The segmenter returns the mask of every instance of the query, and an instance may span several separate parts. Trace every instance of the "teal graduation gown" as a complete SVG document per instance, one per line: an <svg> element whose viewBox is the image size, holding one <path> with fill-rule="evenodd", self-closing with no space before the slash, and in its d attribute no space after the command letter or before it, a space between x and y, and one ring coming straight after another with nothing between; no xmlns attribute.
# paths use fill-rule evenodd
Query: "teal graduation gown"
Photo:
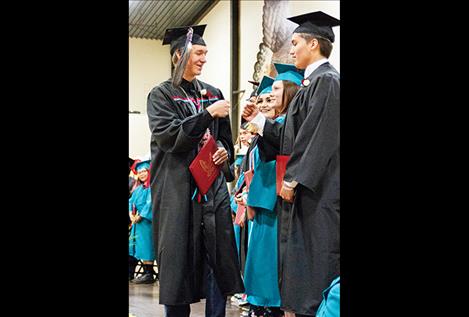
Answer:
<svg viewBox="0 0 469 317"><path fill-rule="evenodd" d="M142 185L139 185L133 192L129 200L129 212L133 211L131 206L135 205L137 211L143 219L138 223L132 225L129 241L129 255L133 256L138 259L145 261L151 261L155 260L155 256L153 244L152 225L152 219L151 198L150 187L146 188Z"/></svg>
<svg viewBox="0 0 469 317"><path fill-rule="evenodd" d="M247 299L249 303L257 306L280 307L281 302L278 284L277 245L277 212L275 207L277 199L276 190L276 161L264 162L259 158L259 150L257 147L253 150L254 164L254 175L251 183L247 201L248 205L255 208L256 213L252 223L249 239L248 251L244 275L245 288L248 295ZM284 118L280 117L275 120L282 123Z"/></svg>

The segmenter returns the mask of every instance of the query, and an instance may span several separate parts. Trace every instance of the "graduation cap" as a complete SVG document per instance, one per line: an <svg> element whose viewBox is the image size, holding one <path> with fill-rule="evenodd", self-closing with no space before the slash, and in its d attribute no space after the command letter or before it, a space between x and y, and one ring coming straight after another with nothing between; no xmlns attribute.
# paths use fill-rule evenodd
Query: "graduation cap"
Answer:
<svg viewBox="0 0 469 317"><path fill-rule="evenodd" d="M260 83L257 81L253 81L249 80L247 81L253 85L253 90L250 95L247 99L248 100L254 96L258 95L257 94L257 87L258 87Z"/></svg>
<svg viewBox="0 0 469 317"><path fill-rule="evenodd" d="M129 157L129 170L131 168L135 161L135 160Z"/></svg>
<svg viewBox="0 0 469 317"><path fill-rule="evenodd" d="M142 170L143 169L150 169L150 160L146 160L144 161L140 161L136 163L135 167L135 171L138 172Z"/></svg>
<svg viewBox="0 0 469 317"><path fill-rule="evenodd" d="M272 91L272 85L274 81L274 79L268 76L266 76L264 75L257 90L257 95L260 95L268 93Z"/></svg>
<svg viewBox="0 0 469 317"><path fill-rule="evenodd" d="M340 25L340 21L337 19L321 11L313 12L288 18L287 19L300 25L294 30L294 33L306 33L315 35L323 37L329 40L333 43L335 38L332 27Z"/></svg>
<svg viewBox="0 0 469 317"><path fill-rule="evenodd" d="M304 76L304 70L300 70L295 67L295 65L291 64L274 63L274 65L278 74L275 79L275 81L282 80L290 81L294 83L299 86L300 86Z"/></svg>
<svg viewBox="0 0 469 317"><path fill-rule="evenodd" d="M202 37L204 32L207 25L205 24L203 25L187 26L171 28L166 29L164 36L162 45L170 44L170 54L173 55L176 49L185 47L186 36L190 27L193 29L192 44L194 44L206 46L206 44Z"/></svg>

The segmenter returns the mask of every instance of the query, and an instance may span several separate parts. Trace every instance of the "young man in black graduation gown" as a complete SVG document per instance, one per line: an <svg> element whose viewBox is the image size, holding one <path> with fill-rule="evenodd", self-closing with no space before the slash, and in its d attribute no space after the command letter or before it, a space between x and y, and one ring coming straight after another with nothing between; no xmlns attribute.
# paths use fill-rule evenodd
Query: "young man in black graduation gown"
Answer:
<svg viewBox="0 0 469 317"><path fill-rule="evenodd" d="M154 218L153 225L160 286L160 304L164 304L167 316L190 316L190 304L207 297L206 316L224 316L225 312L226 296L244 291L239 268L230 207L230 201L226 181L232 181L229 164L233 162L234 155L229 116L229 104L224 99L220 90L208 84L196 79L206 61L207 48L202 36L206 25L175 28L166 30L163 45L169 44L173 62L176 66L172 78L155 87L148 95L147 108L151 133L151 152L152 156L151 177L151 184ZM212 134L220 149L214 154L214 163L223 166L223 170L212 185L205 197L199 195L196 191L197 187L189 170L189 166L202 146L201 141L207 137L208 133Z"/></svg>
<svg viewBox="0 0 469 317"><path fill-rule="evenodd" d="M334 39L333 26L339 25L339 20L319 11L288 19L300 25L293 32L291 54L295 60L295 66L300 69L306 69L302 86L289 105L284 125L265 119L252 107L246 106L242 116L259 126L262 137L261 151L269 152L261 157L272 157L272 152L290 156L280 195L282 198L279 222L279 283L283 310L294 313L298 316L314 316L322 299L322 292L340 272L339 224L340 220L340 128L340 75L328 61Z"/></svg>

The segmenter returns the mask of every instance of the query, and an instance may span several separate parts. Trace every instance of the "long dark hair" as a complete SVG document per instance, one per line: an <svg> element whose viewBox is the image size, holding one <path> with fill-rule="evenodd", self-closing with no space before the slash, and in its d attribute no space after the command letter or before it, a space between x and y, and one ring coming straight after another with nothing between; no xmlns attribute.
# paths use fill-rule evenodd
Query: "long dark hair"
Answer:
<svg viewBox="0 0 469 317"><path fill-rule="evenodd" d="M276 107L275 111L275 115L277 116L283 114L287 112L288 106L295 95L299 88L299 86L294 83L290 81L282 80L283 84L282 103L282 104L278 110L277 109Z"/></svg>

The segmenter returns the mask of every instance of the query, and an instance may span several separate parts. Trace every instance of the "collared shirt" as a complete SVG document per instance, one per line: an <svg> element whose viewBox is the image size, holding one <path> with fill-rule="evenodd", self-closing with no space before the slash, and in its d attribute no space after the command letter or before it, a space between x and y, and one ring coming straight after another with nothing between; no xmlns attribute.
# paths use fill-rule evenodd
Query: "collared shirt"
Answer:
<svg viewBox="0 0 469 317"><path fill-rule="evenodd" d="M329 61L328 60L327 58L323 58L319 60L318 60L307 66L304 74L304 78L306 78L312 73L321 65Z"/></svg>

